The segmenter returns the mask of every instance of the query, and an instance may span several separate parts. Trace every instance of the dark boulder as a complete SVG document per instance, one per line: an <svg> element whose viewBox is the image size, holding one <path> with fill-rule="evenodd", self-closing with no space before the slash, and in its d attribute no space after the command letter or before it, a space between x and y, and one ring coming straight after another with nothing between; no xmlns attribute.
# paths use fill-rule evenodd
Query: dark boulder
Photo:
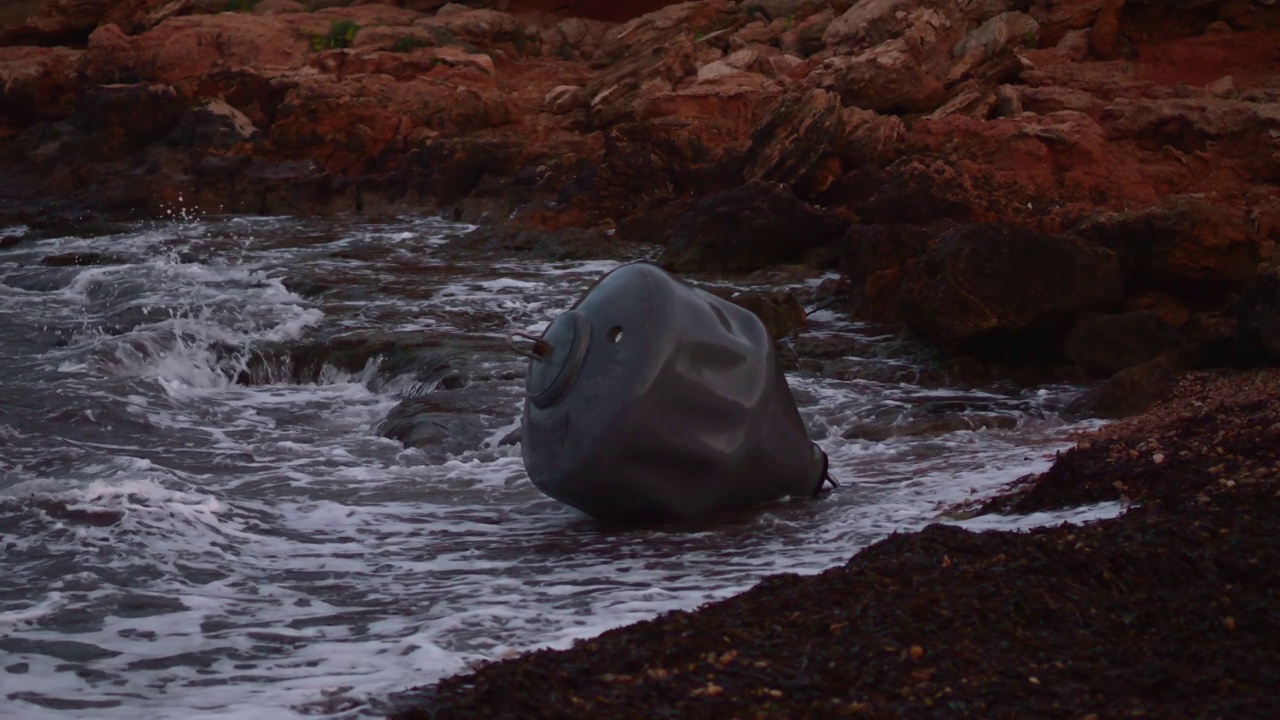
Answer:
<svg viewBox="0 0 1280 720"><path fill-rule="evenodd" d="M919 334L948 350L1008 362L1047 362L1057 359L1062 335L1081 312L1114 310L1121 304L1124 283L1115 254L1097 245L1072 238L1047 236L1003 223L959 226L943 234L904 278L899 302L902 319Z"/></svg>
<svg viewBox="0 0 1280 720"><path fill-rule="evenodd" d="M801 202L787 185L755 180L733 189L710 196L697 203L692 210L680 217L666 235L661 265L666 269L679 272L717 271L750 272L767 265L792 262L799 259L808 251L839 239L851 222L838 214Z"/></svg>
<svg viewBox="0 0 1280 720"><path fill-rule="evenodd" d="M1196 310L1216 310L1234 294L1240 292L1255 274L1264 257L1264 243L1239 216L1227 210L1193 198L1173 197L1151 208L1127 213L1101 213L1073 228L1072 234L1111 249L1119 258L1128 284L1132 289L1149 288L1164 291Z"/></svg>
<svg viewBox="0 0 1280 720"><path fill-rule="evenodd" d="M1280 364L1280 266L1270 266L1262 271L1246 286L1238 304L1237 317L1240 348L1245 357L1252 362L1270 364Z"/></svg>
<svg viewBox="0 0 1280 720"><path fill-rule="evenodd" d="M1092 389L1070 404L1067 409L1068 415L1117 419L1139 414L1171 396L1179 380L1185 373L1199 365L1199 350L1195 348L1185 348L1166 353L1151 361L1122 370Z"/></svg>
<svg viewBox="0 0 1280 720"><path fill-rule="evenodd" d="M1066 338L1064 348L1067 358L1095 375L1109 376L1123 369L1147 362L1176 346L1179 334L1178 329L1164 321L1158 313L1151 311L1137 311L1121 314L1084 313L1078 318Z"/></svg>

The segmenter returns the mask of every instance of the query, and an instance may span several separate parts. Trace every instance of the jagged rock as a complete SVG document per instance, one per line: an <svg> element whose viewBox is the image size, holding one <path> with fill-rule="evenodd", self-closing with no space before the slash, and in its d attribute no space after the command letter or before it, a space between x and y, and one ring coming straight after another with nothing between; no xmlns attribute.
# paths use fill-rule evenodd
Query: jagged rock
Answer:
<svg viewBox="0 0 1280 720"><path fill-rule="evenodd" d="M1179 336L1177 328L1165 322L1157 313L1149 311L1136 311L1117 315L1086 313L1079 316L1065 339L1064 348L1068 360L1099 376L1109 376L1123 369L1147 362L1176 346Z"/></svg>
<svg viewBox="0 0 1280 720"><path fill-rule="evenodd" d="M170 139L174 142L186 146L195 146L203 148L224 148L248 141L259 135L259 131L245 114L221 99L213 99L189 111L181 118Z"/></svg>
<svg viewBox="0 0 1280 720"><path fill-rule="evenodd" d="M843 118L839 98L834 94L819 90L814 90L802 95L789 95L780 100L753 133L747 159L746 178L803 187L824 157L834 154L830 143L843 136Z"/></svg>
<svg viewBox="0 0 1280 720"><path fill-rule="evenodd" d="M829 25L824 35L824 40L829 48L836 49L843 53L854 53L871 48L903 34L910 21L909 11L918 6L918 0L864 0L856 3Z"/></svg>
<svg viewBox="0 0 1280 720"><path fill-rule="evenodd" d="M901 316L911 328L936 344L971 354L1018 360L1040 360L1055 353L1061 335L1081 312L1113 310L1120 305L1124 285L1116 255L1098 245L1066 237L1051 237L1008 225L986 224L960 226L943 234L904 278L900 306Z"/></svg>
<svg viewBox="0 0 1280 720"><path fill-rule="evenodd" d="M805 325L805 312L794 292L782 290L769 291L754 290L740 292L727 297L730 301L750 311L759 317L774 339L782 338Z"/></svg>
<svg viewBox="0 0 1280 720"><path fill-rule="evenodd" d="M839 238L850 223L836 214L802 203L786 185L754 181L734 189L707 197L676 222L666 235L666 247L661 260L663 267L679 272L718 271L749 272L767 265L795 261L807 251Z"/></svg>
<svg viewBox="0 0 1280 720"><path fill-rule="evenodd" d="M1034 46L1039 33L1039 23L1033 18L1025 13L1015 11L1002 13L986 21L963 38L952 51L954 57L961 59L976 54L990 57L1012 46Z"/></svg>
<svg viewBox="0 0 1280 720"><path fill-rule="evenodd" d="M1040 87L1014 86L1020 108L1025 111L1043 115L1064 111L1080 112L1095 117L1099 116L1104 106L1104 102L1085 91L1066 87L1050 86Z"/></svg>
<svg viewBox="0 0 1280 720"><path fill-rule="evenodd" d="M699 60L700 47L695 39L732 30L746 21L745 15L731 11L725 2L690 2L670 6L631 21L607 34L594 62L606 66L585 86L591 98L590 119L598 127L641 116L649 99L659 93L670 93L685 79L694 77L702 64Z"/></svg>
<svg viewBox="0 0 1280 720"><path fill-rule="evenodd" d="M919 112L933 110L944 100L945 92L942 83L922 67L903 38L895 38L856 55L844 55L828 58L813 74L819 86L837 93L847 105L883 112Z"/></svg>
<svg viewBox="0 0 1280 720"><path fill-rule="evenodd" d="M1100 244L1114 251L1119 258L1130 287L1155 289L1166 292L1194 309L1214 309L1226 301L1231 294L1240 292L1256 272L1263 259L1264 244L1237 214L1194 198L1172 197L1151 208L1127 213L1105 213L1086 220L1072 231L1074 235Z"/></svg>

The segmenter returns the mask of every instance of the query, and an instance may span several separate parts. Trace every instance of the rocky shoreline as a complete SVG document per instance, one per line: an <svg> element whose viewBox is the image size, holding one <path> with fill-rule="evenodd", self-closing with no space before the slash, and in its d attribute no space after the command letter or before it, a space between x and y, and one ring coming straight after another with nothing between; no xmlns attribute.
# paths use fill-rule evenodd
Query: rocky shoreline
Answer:
<svg viewBox="0 0 1280 720"><path fill-rule="evenodd" d="M405 211L440 213L510 233L564 237L586 254L631 241L660 244L664 266L680 272L750 272L788 263L841 272L854 318L902 324L944 352L988 363L1076 366L1101 379L1136 368L1088 410L1116 415L1142 408L1184 369L1280 359L1276 271L1266 270L1280 227L1280 6L1247 0L971 0L568 1L308 0L27 0L0 11L0 157L8 217L30 220L51 212L379 213Z"/></svg>
<svg viewBox="0 0 1280 720"><path fill-rule="evenodd" d="M1275 462L1280 451L1280 371L1190 374L1179 383L1172 401L1083 438L1044 474L1027 480L983 510L1025 511L1126 498L1136 504L1119 517L1083 526L1064 525L1025 533L971 532L943 524L889 538L858 553L845 565L812 577L776 576L731 599L604 633L564 651L536 651L398 697L397 720L464 718L843 717L1203 717L1270 718L1280 713L1280 656L1280 489Z"/></svg>

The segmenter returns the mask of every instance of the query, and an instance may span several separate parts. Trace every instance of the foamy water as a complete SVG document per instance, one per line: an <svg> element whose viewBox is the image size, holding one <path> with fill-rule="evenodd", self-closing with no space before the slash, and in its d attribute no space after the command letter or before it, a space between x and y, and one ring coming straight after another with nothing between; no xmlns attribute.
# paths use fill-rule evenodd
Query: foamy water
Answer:
<svg viewBox="0 0 1280 720"><path fill-rule="evenodd" d="M0 358L0 655L0 716L27 718L269 718L377 716L391 693L465 669L469 663L593 636L609 628L731 595L773 572L819 572L885 535L939 521L942 512L1046 466L1070 430L1055 413L1078 390L1058 386L1029 391L926 387L909 382L911 361L893 342L828 311L814 313L806 333L861 337L839 373L798 372L789 378L811 434L829 454L842 488L820 499L778 503L734 520L696 528L608 529L541 495L529 484L510 434L518 428L524 365L503 347L505 329L539 330L615 262L555 262L504 255L465 260L451 249L472 228L424 217L382 220L184 219L75 234L19 227L0 230ZM895 428L938 415L977 417L971 428L899 434L878 440L845 439L850 427L869 422ZM1118 505L1062 513L963 521L975 528L1015 529L1116 514Z"/></svg>

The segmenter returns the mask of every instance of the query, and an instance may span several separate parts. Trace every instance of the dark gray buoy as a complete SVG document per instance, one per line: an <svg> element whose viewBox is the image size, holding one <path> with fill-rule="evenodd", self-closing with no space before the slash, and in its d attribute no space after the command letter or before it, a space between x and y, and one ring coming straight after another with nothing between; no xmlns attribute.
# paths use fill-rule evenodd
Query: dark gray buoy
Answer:
<svg viewBox="0 0 1280 720"><path fill-rule="evenodd" d="M539 338L513 333L513 347L529 358L523 419L522 454L530 479L544 493L602 520L629 522L696 518L784 497L816 495L826 478L826 455L809 440L777 361L772 338L754 313L680 281L655 266L635 262L608 273L568 311L556 318ZM516 346L517 336L532 344Z"/></svg>

